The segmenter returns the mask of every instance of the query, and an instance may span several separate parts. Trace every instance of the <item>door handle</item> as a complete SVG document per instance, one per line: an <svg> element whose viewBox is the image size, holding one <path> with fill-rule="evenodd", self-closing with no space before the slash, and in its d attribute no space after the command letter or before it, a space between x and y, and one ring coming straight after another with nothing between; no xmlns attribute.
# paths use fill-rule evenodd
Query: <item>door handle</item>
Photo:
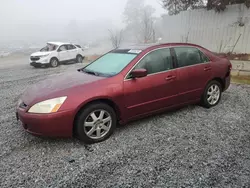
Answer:
<svg viewBox="0 0 250 188"><path fill-rule="evenodd" d="M205 66L204 71L208 71L212 69L211 67L206 67Z"/></svg>
<svg viewBox="0 0 250 188"><path fill-rule="evenodd" d="M175 79L177 77L175 76L167 76L169 77L165 78L165 80L169 81Z"/></svg>

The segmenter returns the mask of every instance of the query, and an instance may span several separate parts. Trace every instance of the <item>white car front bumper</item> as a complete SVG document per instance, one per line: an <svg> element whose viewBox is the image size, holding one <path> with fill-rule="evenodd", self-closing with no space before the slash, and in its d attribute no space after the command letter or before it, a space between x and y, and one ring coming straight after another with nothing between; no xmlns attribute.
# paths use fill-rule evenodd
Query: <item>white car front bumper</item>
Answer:
<svg viewBox="0 0 250 188"><path fill-rule="evenodd" d="M49 57L45 57L39 58L37 57L33 58L35 57L30 57L29 62L31 66L42 66L47 65L51 62L50 61Z"/></svg>

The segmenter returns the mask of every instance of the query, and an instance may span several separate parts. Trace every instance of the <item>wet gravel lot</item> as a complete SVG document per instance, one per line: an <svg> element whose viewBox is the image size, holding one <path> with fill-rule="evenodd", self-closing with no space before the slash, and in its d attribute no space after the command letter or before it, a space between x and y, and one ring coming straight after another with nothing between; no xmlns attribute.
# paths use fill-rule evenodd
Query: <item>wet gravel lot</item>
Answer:
<svg viewBox="0 0 250 188"><path fill-rule="evenodd" d="M82 65L74 64L59 67L55 69L35 69L27 65L19 65L12 68L0 68L0 187L125 187L250 187L250 87L241 85L231 85L230 89L224 93L220 104L215 108L207 109L197 106L190 106L176 111L163 114L131 123L126 126L119 127L111 138L104 142L95 145L87 146L75 139L58 139L38 138L25 133L20 124L16 122L14 113L15 104L19 96L29 85L45 78L49 75L74 70Z"/></svg>

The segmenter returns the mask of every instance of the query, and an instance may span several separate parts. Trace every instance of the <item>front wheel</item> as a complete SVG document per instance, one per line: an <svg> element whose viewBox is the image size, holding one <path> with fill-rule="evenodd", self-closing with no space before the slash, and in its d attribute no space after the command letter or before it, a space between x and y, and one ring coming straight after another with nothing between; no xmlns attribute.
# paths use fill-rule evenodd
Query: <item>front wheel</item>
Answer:
<svg viewBox="0 0 250 188"><path fill-rule="evenodd" d="M83 57L80 55L78 55L76 59L77 64L78 63L82 63L83 61Z"/></svg>
<svg viewBox="0 0 250 188"><path fill-rule="evenodd" d="M58 66L59 65L59 61L55 58L52 58L50 61L50 66L54 68Z"/></svg>
<svg viewBox="0 0 250 188"><path fill-rule="evenodd" d="M204 107L209 108L210 108L217 105L220 101L221 100L222 88L221 84L218 81L214 80L213 80L208 83L201 99L201 102Z"/></svg>
<svg viewBox="0 0 250 188"><path fill-rule="evenodd" d="M117 121L116 114L112 107L104 103L93 103L85 108L78 116L75 123L75 128L78 138L86 143L90 144L100 142L105 140L112 135L113 132L116 126Z"/></svg>

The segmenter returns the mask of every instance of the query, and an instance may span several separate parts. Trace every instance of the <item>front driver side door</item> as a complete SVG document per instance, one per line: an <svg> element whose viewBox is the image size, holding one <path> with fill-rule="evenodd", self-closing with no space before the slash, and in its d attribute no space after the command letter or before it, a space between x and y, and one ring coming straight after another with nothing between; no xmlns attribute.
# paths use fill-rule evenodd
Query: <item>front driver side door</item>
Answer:
<svg viewBox="0 0 250 188"><path fill-rule="evenodd" d="M124 102L126 110L126 117L131 118L141 115L145 115L150 112L151 112L174 105L176 102L178 90L177 92L176 87L177 74L174 68L173 63L173 59L170 52L170 48L165 48L152 51L142 58L133 69L139 69L144 68L148 71L148 75L146 77L134 79L131 79L128 74L124 81Z"/></svg>
<svg viewBox="0 0 250 188"><path fill-rule="evenodd" d="M66 61L70 59L69 52L67 50L67 45L63 45L58 49L58 53L59 61Z"/></svg>

